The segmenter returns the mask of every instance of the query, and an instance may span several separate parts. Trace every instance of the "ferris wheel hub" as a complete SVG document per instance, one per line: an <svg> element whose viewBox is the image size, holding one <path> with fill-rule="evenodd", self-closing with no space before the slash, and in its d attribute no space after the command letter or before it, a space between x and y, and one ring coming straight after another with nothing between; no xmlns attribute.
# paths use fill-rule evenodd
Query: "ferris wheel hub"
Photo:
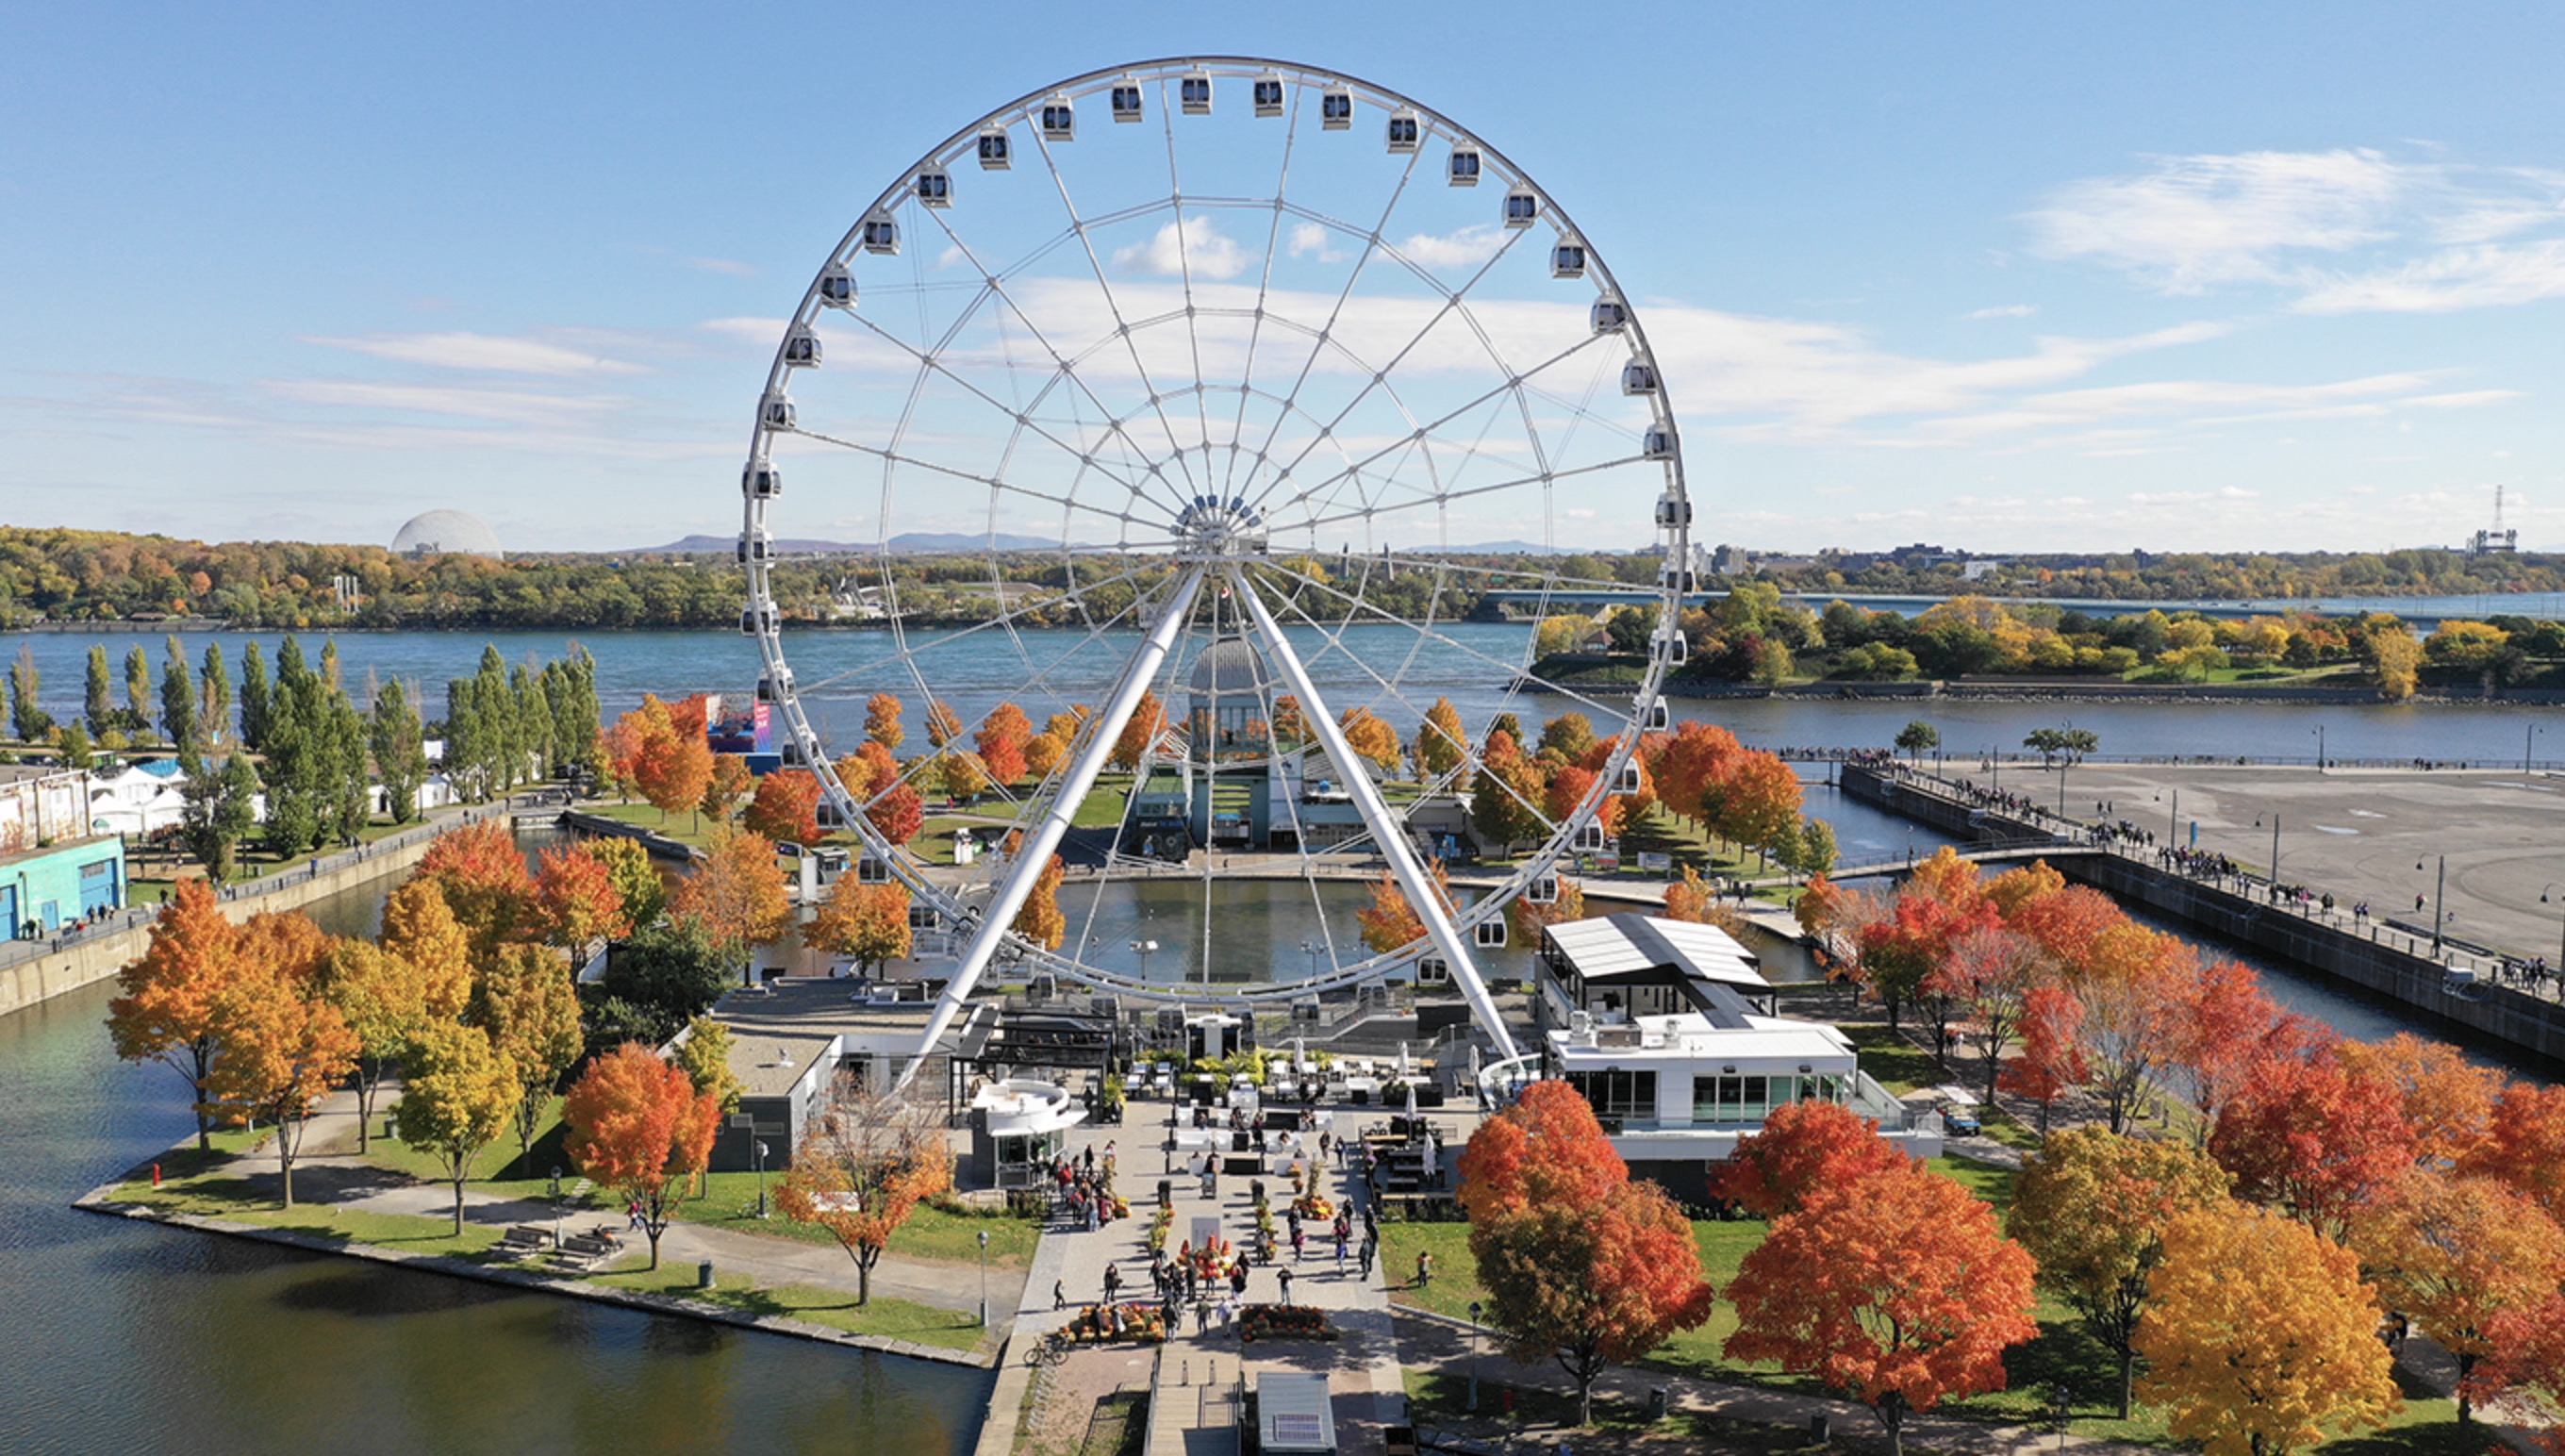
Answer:
<svg viewBox="0 0 2565 1456"><path fill-rule="evenodd" d="M1264 514L1250 505L1242 495L1228 498L1206 495L1193 498L1175 519L1174 534L1180 559L1207 562L1229 562L1265 555L1269 543Z"/></svg>

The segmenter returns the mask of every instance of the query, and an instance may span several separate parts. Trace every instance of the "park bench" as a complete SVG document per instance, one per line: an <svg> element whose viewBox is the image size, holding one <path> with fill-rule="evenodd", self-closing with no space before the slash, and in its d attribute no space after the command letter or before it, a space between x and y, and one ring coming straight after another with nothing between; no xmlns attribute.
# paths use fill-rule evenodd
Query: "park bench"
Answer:
<svg viewBox="0 0 2565 1456"><path fill-rule="evenodd" d="M511 1226L494 1247L497 1253L510 1259L521 1259L548 1249L552 1243L552 1233L540 1226Z"/></svg>
<svg viewBox="0 0 2565 1456"><path fill-rule="evenodd" d="M564 1241L561 1250L553 1256L551 1262L560 1267L582 1269L618 1253L618 1246L613 1240L592 1235L572 1235Z"/></svg>

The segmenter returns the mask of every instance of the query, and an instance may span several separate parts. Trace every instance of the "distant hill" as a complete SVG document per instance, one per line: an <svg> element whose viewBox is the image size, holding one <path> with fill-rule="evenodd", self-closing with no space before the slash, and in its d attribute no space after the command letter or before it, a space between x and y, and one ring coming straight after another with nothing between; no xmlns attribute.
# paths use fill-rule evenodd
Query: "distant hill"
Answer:
<svg viewBox="0 0 2565 1456"><path fill-rule="evenodd" d="M908 533L893 538L889 544L895 554L952 554L992 550L1033 551L1057 547L1056 540L1001 533L993 537L946 533ZM693 534L669 544L620 552L615 555L655 555L734 554L737 537ZM875 544L779 537L775 543L776 552L785 555L873 555L880 549Z"/></svg>

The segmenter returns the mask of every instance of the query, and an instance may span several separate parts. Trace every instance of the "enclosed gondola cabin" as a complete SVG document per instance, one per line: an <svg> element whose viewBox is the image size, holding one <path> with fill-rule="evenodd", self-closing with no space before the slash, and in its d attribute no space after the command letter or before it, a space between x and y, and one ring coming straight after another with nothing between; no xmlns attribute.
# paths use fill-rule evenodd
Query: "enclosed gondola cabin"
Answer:
<svg viewBox="0 0 2565 1456"><path fill-rule="evenodd" d="M789 431L798 428L798 411L789 396L778 394L766 396L761 409L761 419L769 429Z"/></svg>
<svg viewBox="0 0 2565 1456"><path fill-rule="evenodd" d="M793 693L795 680L791 667L785 666L761 675L757 688L757 700L769 704L780 702Z"/></svg>
<svg viewBox="0 0 2565 1456"><path fill-rule="evenodd" d="M874 217L866 220L862 226L862 246L866 252L878 255L893 256L899 252L899 234L896 220L886 217Z"/></svg>
<svg viewBox="0 0 2565 1456"><path fill-rule="evenodd" d="M1482 169L1482 159L1480 151L1476 147L1456 146L1448 157L1447 177L1451 186L1475 186L1479 181Z"/></svg>
<svg viewBox="0 0 2565 1456"><path fill-rule="evenodd" d="M1589 316L1592 332L1597 335L1622 331L1629 323L1629 312L1623 304L1613 299L1601 299L1592 305Z"/></svg>
<svg viewBox="0 0 2565 1456"><path fill-rule="evenodd" d="M737 562L742 563L770 561L774 555L774 543L771 535L762 529L754 529L743 533L736 547Z"/></svg>
<svg viewBox="0 0 2565 1456"><path fill-rule="evenodd" d="M788 336L784 350L785 363L791 367L816 367L822 363L823 353L819 339L808 329L797 327Z"/></svg>
<svg viewBox="0 0 2565 1456"><path fill-rule="evenodd" d="M1670 530L1690 526L1693 517L1692 508L1688 499L1670 491L1659 499L1656 509L1656 520L1659 527Z"/></svg>
<svg viewBox="0 0 2565 1456"><path fill-rule="evenodd" d="M980 133L977 139L978 163L986 170L1007 170L1011 168L1011 144L1009 134L1002 128L991 128Z"/></svg>
<svg viewBox="0 0 2565 1456"><path fill-rule="evenodd" d="M1144 119L1142 89L1135 84L1117 84L1111 88L1109 95L1109 109L1113 121L1123 123L1136 123Z"/></svg>
<svg viewBox="0 0 2565 1456"><path fill-rule="evenodd" d="M751 460L743 469L743 493L746 498L765 500L777 499L783 493L781 470L768 460Z"/></svg>
<svg viewBox="0 0 2565 1456"><path fill-rule="evenodd" d="M1551 276L1558 279L1578 279L1584 276L1586 268L1586 250L1580 243L1563 242L1554 247L1551 257Z"/></svg>
<svg viewBox="0 0 2565 1456"><path fill-rule="evenodd" d="M1412 153L1419 149L1422 125L1414 113L1401 111L1392 115L1387 121L1387 150L1392 153Z"/></svg>
<svg viewBox="0 0 2565 1456"><path fill-rule="evenodd" d="M770 602L753 604L741 613L741 629L743 634L752 636L777 631L780 621L780 614L777 607Z"/></svg>
<svg viewBox="0 0 2565 1456"><path fill-rule="evenodd" d="M915 195L922 205L939 208L949 206L951 190L950 174L940 167L920 169L915 179L914 186Z"/></svg>
<svg viewBox="0 0 2565 1456"><path fill-rule="evenodd" d="M817 296L823 306L851 310L856 306L857 292L854 280L849 270L841 263L832 262L824 268L817 285Z"/></svg>
<svg viewBox="0 0 2565 1456"><path fill-rule="evenodd" d="M1657 377L1652 365L1641 362L1634 362L1625 366L1622 377L1622 393L1631 396L1642 396L1654 394L1657 388Z"/></svg>
<svg viewBox="0 0 2565 1456"><path fill-rule="evenodd" d="M1040 110L1039 122L1044 140L1050 142L1068 142L1074 140L1075 124L1074 107L1067 97L1061 96L1044 104Z"/></svg>
<svg viewBox="0 0 2565 1456"><path fill-rule="evenodd" d="M1666 731L1670 726L1670 711L1668 706L1663 700L1651 700L1643 717L1645 731Z"/></svg>
<svg viewBox="0 0 2565 1456"><path fill-rule="evenodd" d="M1676 451L1675 438L1671 430L1659 426L1650 428L1643 434L1642 449L1643 458L1654 461L1662 461L1674 458Z"/></svg>
<svg viewBox="0 0 2565 1456"><path fill-rule="evenodd" d="M1336 87L1322 91L1320 110L1322 128L1328 130L1345 130L1351 127L1354 107L1353 98L1347 89Z"/></svg>
<svg viewBox="0 0 2565 1456"><path fill-rule="evenodd" d="M1538 219L1539 203L1537 195L1528 188L1518 186L1510 190L1505 201L1503 219L1507 228L1527 228Z"/></svg>
<svg viewBox="0 0 2565 1456"><path fill-rule="evenodd" d="M1182 113L1192 116L1209 116L1212 111L1212 78L1205 72L1191 72L1179 79L1179 96Z"/></svg>
<svg viewBox="0 0 2565 1456"><path fill-rule="evenodd" d="M1280 118L1284 112L1284 84L1280 77L1269 74L1256 79L1253 84L1253 101L1255 113L1259 118Z"/></svg>

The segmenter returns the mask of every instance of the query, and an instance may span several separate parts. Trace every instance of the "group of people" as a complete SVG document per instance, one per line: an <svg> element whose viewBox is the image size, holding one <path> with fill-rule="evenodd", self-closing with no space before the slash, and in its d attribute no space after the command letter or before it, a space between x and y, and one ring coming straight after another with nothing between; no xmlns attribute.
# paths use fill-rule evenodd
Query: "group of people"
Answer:
<svg viewBox="0 0 2565 1456"><path fill-rule="evenodd" d="M1050 1176L1054 1193L1053 1212L1066 1214L1074 1225L1094 1233L1114 1212L1115 1143L1108 1141L1100 1162L1092 1144L1076 1157L1063 1155L1052 1160Z"/></svg>

